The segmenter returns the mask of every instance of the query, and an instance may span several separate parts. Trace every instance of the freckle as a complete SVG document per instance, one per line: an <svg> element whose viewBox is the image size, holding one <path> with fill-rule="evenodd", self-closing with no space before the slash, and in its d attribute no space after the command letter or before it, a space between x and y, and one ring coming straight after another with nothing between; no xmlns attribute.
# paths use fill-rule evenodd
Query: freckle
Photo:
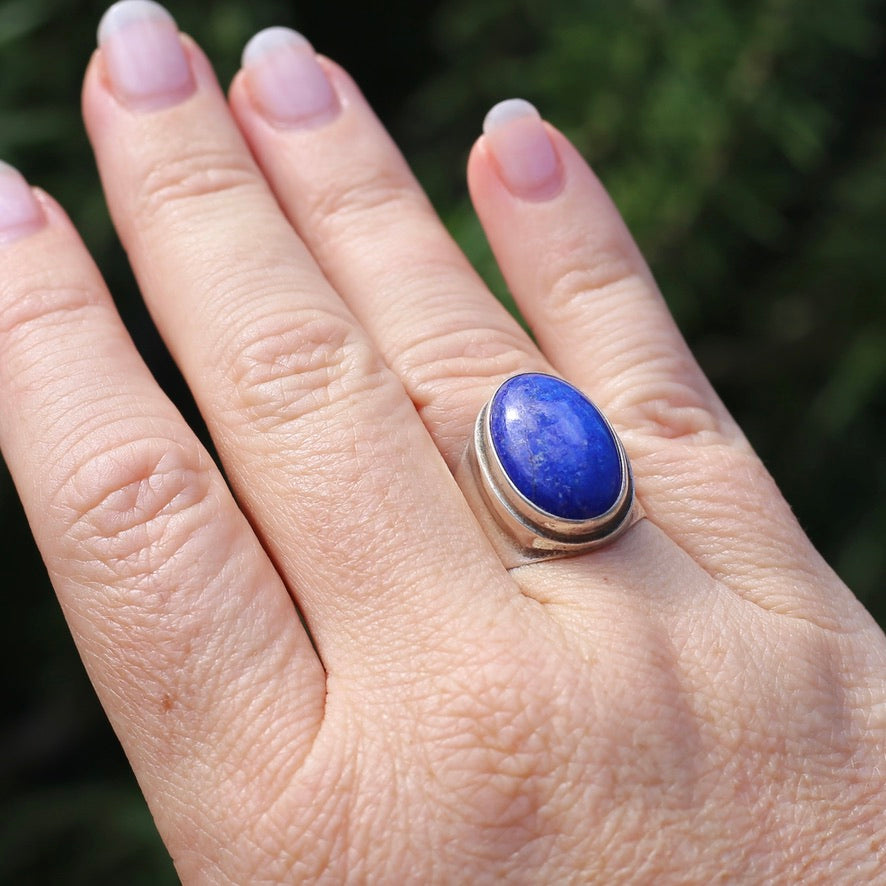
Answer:
<svg viewBox="0 0 886 886"><path fill-rule="evenodd" d="M167 712L171 710L173 706L173 700L169 694L164 694L161 701L161 704L164 712Z"/></svg>

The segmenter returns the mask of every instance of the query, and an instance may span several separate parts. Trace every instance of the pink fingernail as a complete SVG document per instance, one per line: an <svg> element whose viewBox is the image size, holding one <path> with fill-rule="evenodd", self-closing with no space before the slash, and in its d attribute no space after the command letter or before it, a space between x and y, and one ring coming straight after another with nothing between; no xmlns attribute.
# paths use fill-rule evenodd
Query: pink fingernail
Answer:
<svg viewBox="0 0 886 886"><path fill-rule="evenodd" d="M45 219L43 212L26 181L16 169L0 160L0 244L8 243L28 235L43 226Z"/></svg>
<svg viewBox="0 0 886 886"><path fill-rule="evenodd" d="M338 99L309 42L300 34L287 28L275 27L266 29L253 36L244 49L242 59L247 88L257 109L272 123L279 126L319 125L333 119L340 110Z"/></svg>
<svg viewBox="0 0 886 886"><path fill-rule="evenodd" d="M174 19L166 9L152 0L120 0L107 10L101 20L98 30L98 43L101 48L107 73L114 93L123 104L137 111L153 110L177 104L193 93L195 82Z"/></svg>
<svg viewBox="0 0 886 886"><path fill-rule="evenodd" d="M510 99L499 103L490 110L484 120L483 129L487 144L494 158L502 180L509 190L517 196L536 200L545 199L554 195L562 185L562 169L556 152L536 108L527 101L520 99Z"/></svg>

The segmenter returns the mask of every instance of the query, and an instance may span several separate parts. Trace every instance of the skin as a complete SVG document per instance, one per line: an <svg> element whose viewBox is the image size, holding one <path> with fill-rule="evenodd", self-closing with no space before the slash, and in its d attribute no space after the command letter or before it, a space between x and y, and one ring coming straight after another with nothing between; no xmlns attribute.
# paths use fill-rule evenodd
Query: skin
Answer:
<svg viewBox="0 0 886 886"><path fill-rule="evenodd" d="M225 97L201 51L185 38L194 91L168 107L134 110L115 96L99 51L86 74L82 107L110 208L153 318L194 393L218 449L230 487L139 359L97 271L59 206L40 193L44 224L0 249L0 441L83 660L185 883L853 883L878 881L886 867L886 637L807 541L772 481L692 359L624 225L597 179L561 134L547 127L560 165L558 187L529 197L508 190L488 137L476 142L467 170L473 201L506 278L536 337L537 346L495 301L448 235L356 86L335 63L320 59L341 106L333 118L293 130L264 119L242 71ZM558 372L590 394L624 438L647 517L609 547L585 556L504 570L452 478L476 413L503 379L521 370Z"/></svg>

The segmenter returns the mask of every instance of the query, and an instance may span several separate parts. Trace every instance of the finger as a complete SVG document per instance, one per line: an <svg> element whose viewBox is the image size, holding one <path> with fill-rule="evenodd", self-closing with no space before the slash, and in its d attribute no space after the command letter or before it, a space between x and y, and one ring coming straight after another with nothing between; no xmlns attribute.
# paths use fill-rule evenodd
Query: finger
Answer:
<svg viewBox="0 0 886 886"><path fill-rule="evenodd" d="M20 176L3 168L0 181L0 443L75 640L100 699L153 806L162 833L178 862L187 867L189 857L219 858L236 835L222 827L214 810L231 806L236 786L225 776L234 761L249 759L259 783L268 784L304 758L319 728L325 697L325 677L282 583L205 451L152 379L123 328L98 273L62 211L45 196L37 204ZM277 757L266 756L259 739L274 733Z"/></svg>
<svg viewBox="0 0 886 886"><path fill-rule="evenodd" d="M656 437L694 439L703 444L715 433L720 439L741 440L740 433L691 356L654 282L644 261L608 195L567 140L543 124L534 108L526 102L516 100L500 103L486 118L486 136L479 141L468 166L471 192L507 279L544 351L560 369L591 389L633 431ZM511 232L506 226L513 221L520 226Z"/></svg>
<svg viewBox="0 0 886 886"><path fill-rule="evenodd" d="M144 97L145 77L134 81L142 93L130 95L127 63L144 49L144 24L105 19L100 50L85 77L84 112L111 211L148 304L205 417L235 491L298 600L327 668L365 670L370 661L389 661L389 646L410 647L421 631L433 633L452 626L477 604L477 580L489 589L483 599L515 593L470 514L403 389L289 225L253 161L203 54L188 40L183 45L168 14L151 5L149 27L164 34L162 51L155 46L150 70L167 78L175 69L168 56L181 60L191 88L185 95L166 78L154 83L163 94ZM475 552L474 574L455 574L443 601L427 575L451 573L467 552Z"/></svg>
<svg viewBox="0 0 886 886"><path fill-rule="evenodd" d="M500 381L519 371L551 369L525 332L491 294L443 226L400 153L351 79L338 66L317 56L304 37L279 27L256 34L244 52L244 67L229 89L232 110L280 203L295 228L405 386L449 466L457 464L478 411Z"/></svg>
<svg viewBox="0 0 886 886"><path fill-rule="evenodd" d="M823 568L762 464L757 459L694 360L673 321L638 250L612 202L581 157L562 135L542 123L532 105L515 100L497 107L487 119L487 133L477 144L469 162L469 183L475 206L506 280L541 347L558 370L587 389L619 429L632 460L638 492L652 520L666 530L700 564L767 607L790 607L809 595L818 602L820 592L803 578ZM796 588L785 594L782 570L788 568L797 578Z"/></svg>

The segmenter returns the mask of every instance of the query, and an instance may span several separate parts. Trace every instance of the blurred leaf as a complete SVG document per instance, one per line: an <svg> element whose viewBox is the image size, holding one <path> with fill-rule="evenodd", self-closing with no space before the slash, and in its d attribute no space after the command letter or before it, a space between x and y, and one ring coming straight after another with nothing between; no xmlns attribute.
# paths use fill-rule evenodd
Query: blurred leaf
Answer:
<svg viewBox="0 0 886 886"><path fill-rule="evenodd" d="M0 51L8 44L25 37L51 18L55 10L55 4L46 0L39 2L32 0L8 0L0 4Z"/></svg>

